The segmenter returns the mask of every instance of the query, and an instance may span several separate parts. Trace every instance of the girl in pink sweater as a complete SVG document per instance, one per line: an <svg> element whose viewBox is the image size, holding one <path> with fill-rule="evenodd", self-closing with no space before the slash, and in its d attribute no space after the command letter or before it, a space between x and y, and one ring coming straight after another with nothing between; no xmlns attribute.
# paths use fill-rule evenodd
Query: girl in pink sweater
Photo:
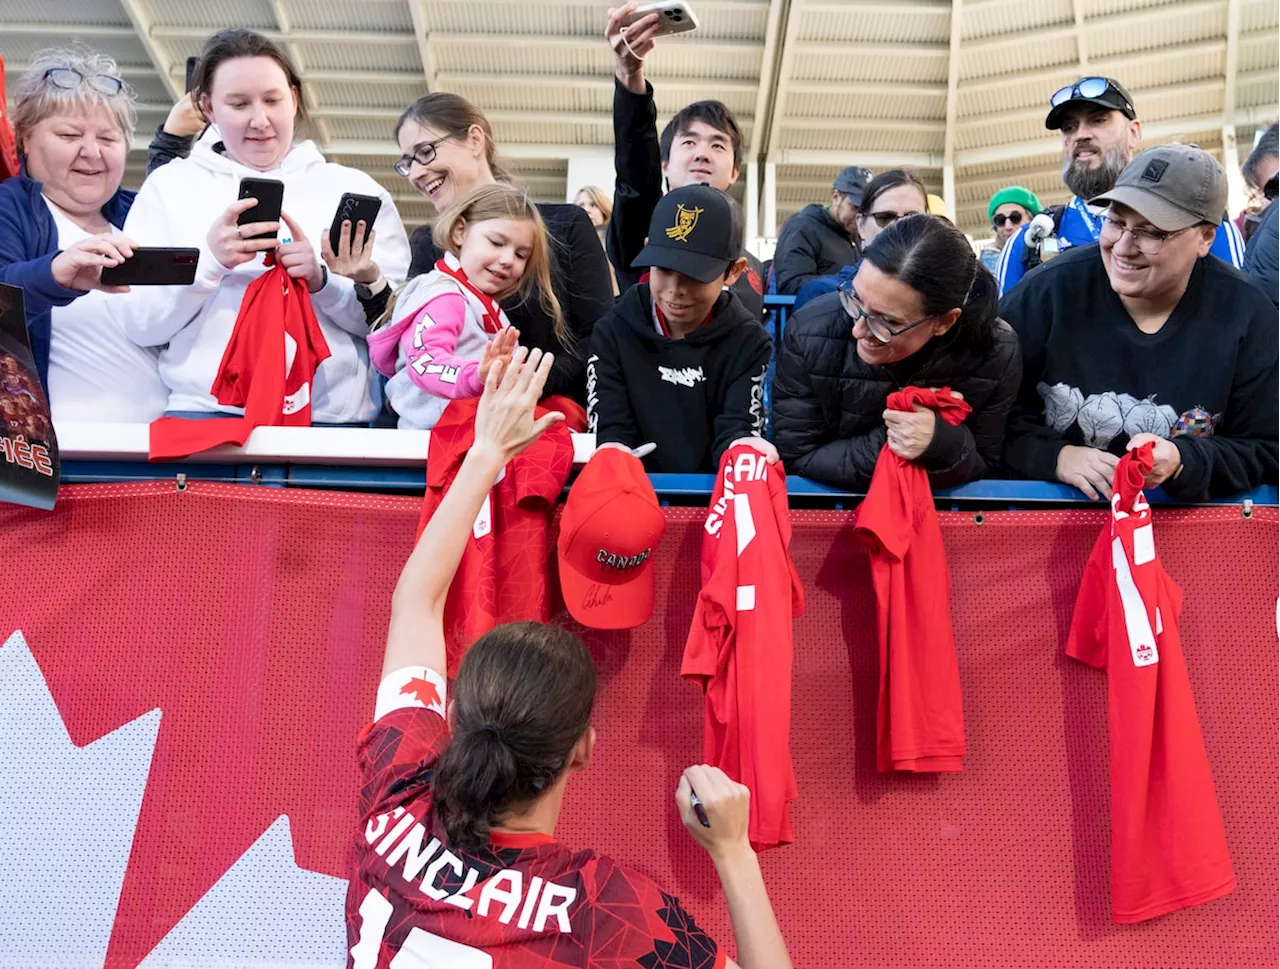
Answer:
<svg viewBox="0 0 1280 969"><path fill-rule="evenodd" d="M567 327L550 282L550 254L545 227L536 207L523 190L497 182L472 191L439 218L433 229L434 242L445 254L432 271L414 278L401 290L386 316L395 321L368 336L371 362L379 372L389 377L385 394L399 418L399 428L431 429L451 399L480 397L488 371L497 360L509 361L519 338L498 302L515 294L527 298L536 293L562 341L568 340Z"/></svg>

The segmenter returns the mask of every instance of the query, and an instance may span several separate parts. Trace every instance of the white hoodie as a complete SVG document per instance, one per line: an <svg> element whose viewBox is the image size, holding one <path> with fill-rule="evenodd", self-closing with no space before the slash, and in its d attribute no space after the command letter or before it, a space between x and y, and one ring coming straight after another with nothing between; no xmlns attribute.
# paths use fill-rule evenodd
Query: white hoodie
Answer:
<svg viewBox="0 0 1280 969"><path fill-rule="evenodd" d="M266 172L248 168L213 150L211 138L197 143L188 159L171 161L145 178L122 231L139 246L198 247L201 253L195 283L187 287L134 287L130 293L107 302L129 338L140 346L161 346L158 369L169 390L168 410L242 413L241 409L221 407L210 392L248 285L266 270L261 258L229 270L214 259L206 240L211 225L237 197L240 180L245 177L276 179L285 183L283 209L297 222L319 255L321 235L329 229L343 192L379 196L383 202L376 221L375 260L393 288L403 282L409 266L409 242L390 194L364 172L327 162L311 141L296 142L279 166ZM361 423L374 419L378 406L366 341L368 325L350 279L330 273L326 285L310 299L332 355L318 369L313 383L312 420L319 423ZM280 236L288 239L289 229L281 222Z"/></svg>

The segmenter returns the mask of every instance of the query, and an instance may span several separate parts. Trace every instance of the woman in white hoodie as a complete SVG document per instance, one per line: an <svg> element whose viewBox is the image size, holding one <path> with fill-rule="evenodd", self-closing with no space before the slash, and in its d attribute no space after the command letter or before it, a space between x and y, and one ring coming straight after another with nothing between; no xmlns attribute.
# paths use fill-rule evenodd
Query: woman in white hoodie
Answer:
<svg viewBox="0 0 1280 969"><path fill-rule="evenodd" d="M199 247L200 257L195 283L187 287L136 287L114 307L129 337L141 346L160 346L159 371L169 390L168 414L188 417L237 415L241 410L220 406L210 392L248 285L266 270L261 254L270 249L293 278L306 281L314 309L332 355L317 370L313 383L312 416L316 424L364 424L376 417L380 402L369 363L366 316L350 279L329 272L318 256L318 242L329 227L344 191L381 197L382 203L375 225L378 265L392 286L404 281L409 262L408 240L390 194L364 172L327 162L311 140L295 140L295 122L308 120L299 76L285 54L266 38L246 29L227 29L210 37L195 69L192 97L222 139L202 138L189 157L166 164L146 178L124 226L125 234L140 246ZM252 199L237 200L240 181L247 176L284 182L283 221L236 225L239 214L255 205ZM254 240L253 235L270 232L271 238Z"/></svg>

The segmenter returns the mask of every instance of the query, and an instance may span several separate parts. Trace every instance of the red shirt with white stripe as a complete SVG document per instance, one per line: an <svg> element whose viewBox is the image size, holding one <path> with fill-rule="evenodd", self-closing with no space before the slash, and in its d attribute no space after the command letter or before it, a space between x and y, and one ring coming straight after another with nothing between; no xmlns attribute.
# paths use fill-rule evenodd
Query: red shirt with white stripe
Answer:
<svg viewBox="0 0 1280 969"><path fill-rule="evenodd" d="M1125 454L1115 469L1111 521L1103 529L1088 560L1076 601L1066 652L1074 659L1108 671L1108 693L1111 803L1111 885L1114 922L1138 922L1220 897L1235 889L1235 879L1178 632L1182 592L1164 571L1156 552L1151 512L1142 490L1145 475L1152 469L1152 444Z"/></svg>
<svg viewBox="0 0 1280 969"><path fill-rule="evenodd" d="M749 839L756 850L789 843L793 840L788 804L798 796L789 747L793 645L792 619L804 610L803 590L789 553L791 531L784 470L781 463L770 465L757 450L742 444L725 451L705 528L702 549L702 585L685 649L681 673L704 686L704 759L751 790Z"/></svg>

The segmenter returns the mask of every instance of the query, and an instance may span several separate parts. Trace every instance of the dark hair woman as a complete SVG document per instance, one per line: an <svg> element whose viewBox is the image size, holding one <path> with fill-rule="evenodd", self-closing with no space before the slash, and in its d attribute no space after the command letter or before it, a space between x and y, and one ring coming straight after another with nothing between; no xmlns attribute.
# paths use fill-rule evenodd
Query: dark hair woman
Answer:
<svg viewBox="0 0 1280 969"><path fill-rule="evenodd" d="M613 307L613 287L607 261L590 218L577 205L540 203L538 207L553 245L552 287L565 316L571 341L567 343L558 338L552 321L536 300L515 299L502 306L525 345L556 354L556 363L547 385L547 394L564 394L585 403L585 352L594 323ZM501 165L491 125L479 109L457 94L437 92L419 98L404 110L393 131L403 155L395 166L441 213L474 189L493 182L513 180ZM430 227L422 227L411 236L412 259L409 278L433 269L443 254L434 244Z"/></svg>
<svg viewBox="0 0 1280 969"><path fill-rule="evenodd" d="M888 224L865 250L857 273L832 292L810 303L788 323L778 353L773 398L774 442L789 471L849 490L866 490L882 447L924 465L936 487L954 486L984 476L999 460L1007 417L1018 391L1022 368L1018 342L1011 328L997 317L997 290L994 278L978 262L966 238L957 229L930 215L911 215ZM969 418L957 428L939 420L930 409L907 413L885 411L888 394L907 385L952 388L973 408Z"/></svg>
<svg viewBox="0 0 1280 969"><path fill-rule="evenodd" d="M592 659L580 639L556 627L531 622L499 626L473 644L460 665L451 698L446 696L443 607L474 518L501 468L564 415L532 416L553 365L552 356L518 347L510 365L490 371L475 421L475 442L401 573L395 592L374 722L360 738L361 816L346 910L352 968L370 969L405 951L433 964L513 967L536 963L586 967L662 965L680 969L734 966L679 905L648 878L590 850L571 852L553 838L567 783L573 774L589 766L596 737L590 721L597 683ZM788 969L791 965L747 837L748 792L714 767L694 766L685 771L675 796L683 824L715 862L726 896L743 967ZM700 824L690 798L695 788L711 826Z"/></svg>
<svg viewBox="0 0 1280 969"><path fill-rule="evenodd" d="M883 231L897 220L913 214L926 214L928 210L927 188L916 173L909 169L891 169L877 175L867 185L858 208L857 223L859 237L864 249Z"/></svg>

